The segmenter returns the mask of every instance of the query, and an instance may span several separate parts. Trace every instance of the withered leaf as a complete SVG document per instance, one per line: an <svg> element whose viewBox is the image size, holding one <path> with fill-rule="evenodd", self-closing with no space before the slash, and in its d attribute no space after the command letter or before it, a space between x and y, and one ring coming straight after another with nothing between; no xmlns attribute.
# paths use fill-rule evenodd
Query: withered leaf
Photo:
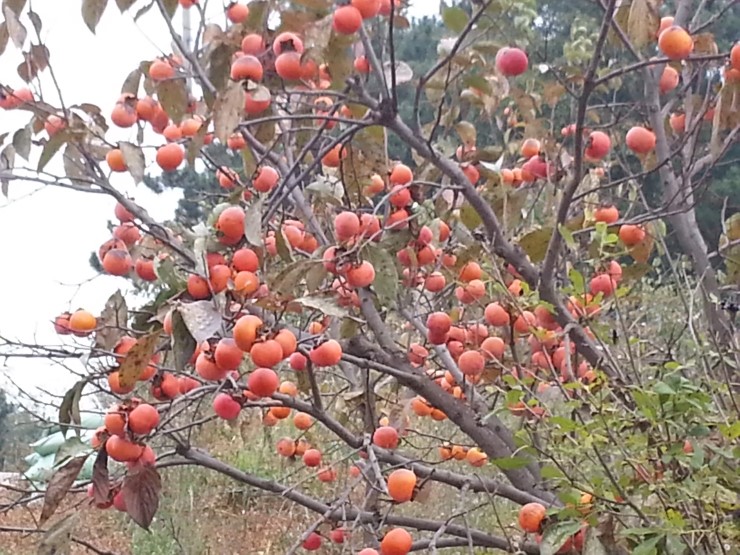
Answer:
<svg viewBox="0 0 740 555"><path fill-rule="evenodd" d="M96 341L95 346L103 350L110 351L113 349L125 332L128 316L127 303L120 290L118 290L107 300L104 308L98 320L98 328L96 332Z"/></svg>
<svg viewBox="0 0 740 555"><path fill-rule="evenodd" d="M127 353L118 370L121 387L125 388L129 388L133 386L139 378L143 370L147 367L156 348L160 332L156 330L138 339L135 345Z"/></svg>
<svg viewBox="0 0 740 555"><path fill-rule="evenodd" d="M44 498L44 503L40 519L40 523L46 522L55 512L61 502L77 478L87 458L87 455L74 457L54 473L47 486Z"/></svg>
<svg viewBox="0 0 740 555"><path fill-rule="evenodd" d="M110 485L108 465L108 456L104 444L98 452L93 468L92 480L93 486L93 496L95 504L104 504L109 501L110 493Z"/></svg>
<svg viewBox="0 0 740 555"><path fill-rule="evenodd" d="M130 470L123 481L122 492L127 514L141 527L148 530L153 518L157 511L159 502L159 496L161 489L161 478L155 467L150 465L142 465Z"/></svg>

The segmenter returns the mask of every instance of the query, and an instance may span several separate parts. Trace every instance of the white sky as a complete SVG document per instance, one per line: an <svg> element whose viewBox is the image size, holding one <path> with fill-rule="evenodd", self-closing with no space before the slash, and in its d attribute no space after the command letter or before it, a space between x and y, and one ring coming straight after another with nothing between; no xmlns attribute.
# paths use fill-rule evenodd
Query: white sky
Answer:
<svg viewBox="0 0 740 555"><path fill-rule="evenodd" d="M50 322L57 313L82 307L98 314L108 297L118 288L126 289L128 280L107 276L97 276L88 263L89 254L110 236L105 223L113 217L114 200L104 195L87 194L51 187L40 189L33 183L11 182L9 201L0 196L0 336L30 343L60 344ZM41 37L51 52L51 62L67 105L88 102L98 105L107 116L119 94L125 76L143 60L148 60L164 52L171 52L169 34L156 8L134 24L132 15L121 16L111 0L94 36L85 26L78 11L80 2L37 0L31 4L43 21ZM10 359L6 366L0 359L0 387L4 373L29 392L35 385L62 394L76 379L65 370L40 359ZM119 177L113 184L137 199L157 220L171 218L178 195L175 191L155 196L143 186L134 187L129 178ZM15 87L23 86L15 70L22 59L19 51L10 43L0 59L0 82ZM10 132L9 143L13 132L29 122L29 112L1 112L0 133ZM438 0L411 0L409 14L416 17L438 14ZM42 74L42 89L49 103L59 105L47 71ZM108 135L109 140L135 140L135 131L112 128ZM61 160L55 158L47 167L48 172L61 173ZM23 21L35 43L32 26L24 16ZM219 11L216 22L223 24L223 12ZM212 0L210 5L222 4Z"/></svg>

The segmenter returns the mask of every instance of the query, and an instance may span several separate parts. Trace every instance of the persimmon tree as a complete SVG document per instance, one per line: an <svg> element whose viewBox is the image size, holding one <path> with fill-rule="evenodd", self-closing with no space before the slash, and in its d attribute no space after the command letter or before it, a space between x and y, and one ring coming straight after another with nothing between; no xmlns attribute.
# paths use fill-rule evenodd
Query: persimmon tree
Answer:
<svg viewBox="0 0 740 555"><path fill-rule="evenodd" d="M317 514L314 524L296 536L292 551L325 549L330 541L353 553L394 555L419 550L492 548L509 553L730 553L739 536L731 512L737 509L737 344L724 291L738 285L738 222L728 213L721 244L708 246L697 227L695 209L715 167L735 147L740 126L740 45L716 44L711 29L737 2L583 1L587 22L555 58L529 47L538 29L537 2L482 0L442 8L447 33L429 70L420 76L396 54L395 40L409 25L403 2L307 0L235 2L215 11L208 1L116 0L118 9L160 19L176 50L131 68L118 99L100 108L60 91L40 96L36 84L53 76L54 56L40 41L41 20L25 1L4 1L3 35L24 55L17 76L4 76L1 108L29 112L28 126L4 134L3 187L25 181L111 196L116 229L97 254L103 271L147 286L152 302L134 311L117 291L99 315L83 309L55 317L57 333L80 337L59 349L8 344L4 347L85 359L79 382L61 402L59 422L74 430L82 390L100 388L116 398L92 445L61 464L47 489L42 522L51 516L88 456L97 458L89 496L100 509L113 505L146 529L156 513L162 478L171 466L196 465L278 495ZM210 454L193 433L212 419L237 420L246 411L261 412L264 425L281 427L275 455L298 470L284 484L245 472ZM205 220L190 228L174 222L158 222L110 182L115 172L141 183L148 169L172 173L187 163L210 176L214 187L200 200ZM92 33L107 7L107 0L84 0L81 15ZM450 508L423 504L424 490L433 484L451 493ZM188 10L193 36L183 38L176 26L180 10ZM304 492L300 484L314 479L324 483L321 496ZM469 526L470 515L490 511L487 527ZM108 140L113 126L131 131L127 141ZM391 145L404 145L413 160L402 164ZM53 159L63 159L64 176L45 170Z"/></svg>

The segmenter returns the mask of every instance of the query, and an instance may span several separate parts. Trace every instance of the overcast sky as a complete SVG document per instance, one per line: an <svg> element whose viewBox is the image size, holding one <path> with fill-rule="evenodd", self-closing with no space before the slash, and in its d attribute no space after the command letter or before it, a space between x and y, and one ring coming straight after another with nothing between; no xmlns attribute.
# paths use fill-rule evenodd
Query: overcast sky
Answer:
<svg viewBox="0 0 740 555"><path fill-rule="evenodd" d="M57 313L82 307L98 314L108 297L118 288L127 289L127 280L106 276L97 276L88 263L89 254L110 236L105 223L111 219L115 202L108 196L74 192L55 187L40 188L32 183L11 182L9 201L0 196L0 336L29 343L58 344L60 340L49 323ZM66 106L84 102L98 104L107 116L119 94L125 76L143 60L150 60L163 52L171 52L170 38L156 8L135 23L130 15L120 16L112 0L94 35L85 27L77 9L81 2L59 1L38 1L31 4L43 21L41 37L51 52L51 61ZM5 363L0 359L0 385L3 372L27 391L38 385L56 392L64 392L76 379L63 369L40 359L25 360L13 359ZM135 188L128 178L120 177L112 182L133 197L158 220L171 218L177 198L176 191L156 196L142 186ZM12 86L22 86L15 69L22 59L20 52L10 44L0 59L0 83ZM28 123L29 112L2 112L0 122L0 133L13 132ZM410 14L417 17L437 14L439 5L436 0L412 0ZM42 74L42 90L51 104L59 105L48 71ZM108 140L134 140L135 131L111 129ZM47 171L61 173L61 161L55 158L47 167ZM222 24L224 15L220 12L216 21ZM24 20L32 37L33 31L28 21ZM212 7L222 2L211 1Z"/></svg>

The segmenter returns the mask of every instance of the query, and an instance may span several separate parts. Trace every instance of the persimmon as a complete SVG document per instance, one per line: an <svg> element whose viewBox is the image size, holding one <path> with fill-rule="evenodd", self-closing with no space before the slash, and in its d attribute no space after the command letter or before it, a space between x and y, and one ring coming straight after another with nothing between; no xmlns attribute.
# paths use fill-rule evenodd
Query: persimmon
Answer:
<svg viewBox="0 0 740 555"><path fill-rule="evenodd" d="M285 420L290 416L291 412L291 407L271 407L268 411L269 415L273 416L277 420Z"/></svg>
<svg viewBox="0 0 740 555"><path fill-rule="evenodd" d="M635 126L628 131L625 138L626 144L629 149L638 154L646 154L650 152L655 148L656 142L656 135L650 130L640 126Z"/></svg>
<svg viewBox="0 0 740 555"><path fill-rule="evenodd" d="M64 312L56 317L53 323L54 327L56 333L60 335L69 335L71 332L69 321L71 314L68 312Z"/></svg>
<svg viewBox="0 0 740 555"><path fill-rule="evenodd" d="M245 94L244 112L248 115L252 115L252 116L260 114L269 108L271 102L271 98L255 98L254 93L250 91Z"/></svg>
<svg viewBox="0 0 740 555"><path fill-rule="evenodd" d="M502 359L504 355L506 346L505 342L499 337L494 336L488 337L481 343L480 349L485 358L489 360L496 359Z"/></svg>
<svg viewBox="0 0 740 555"><path fill-rule="evenodd" d="M514 331L520 334L524 334L530 332L532 328L536 326L536 316L532 312L524 310L517 318L514 323Z"/></svg>
<svg viewBox="0 0 740 555"><path fill-rule="evenodd" d="M395 449L398 445L399 439L397 430L390 426L381 426L376 429L373 434L372 439L373 442L376 446L387 449Z"/></svg>
<svg viewBox="0 0 740 555"><path fill-rule="evenodd" d="M620 240L628 247L635 246L645 239L646 233L643 227L638 225L625 224L620 227L618 235Z"/></svg>
<svg viewBox="0 0 740 555"><path fill-rule="evenodd" d="M522 506L518 514L518 522L523 531L530 533L538 533L546 516L546 509L544 505L535 502L531 502Z"/></svg>
<svg viewBox="0 0 740 555"><path fill-rule="evenodd" d="M661 76L659 83L660 92L664 94L673 90L678 86L680 77L678 72L672 67L668 65L666 65Z"/></svg>
<svg viewBox="0 0 740 555"><path fill-rule="evenodd" d="M304 431L310 428L313 424L313 420L311 416L303 412L299 412L294 415L293 422L294 426L298 429Z"/></svg>
<svg viewBox="0 0 740 555"><path fill-rule="evenodd" d="M136 124L138 117L135 105L127 102L117 102L112 111L110 119L117 126L123 128L129 128Z"/></svg>
<svg viewBox="0 0 740 555"><path fill-rule="evenodd" d="M257 56L263 54L267 48L264 38L258 34L252 33L246 35L242 40L241 45L241 49L245 54Z"/></svg>
<svg viewBox="0 0 740 555"><path fill-rule="evenodd" d="M413 542L413 538L409 532L402 528L393 528L387 532L381 541L381 555L405 555L410 552Z"/></svg>
<svg viewBox="0 0 740 555"><path fill-rule="evenodd" d="M122 436L125 434L126 426L126 417L124 413L116 409L111 412L106 413L103 423L104 423L105 429L110 434Z"/></svg>
<svg viewBox="0 0 740 555"><path fill-rule="evenodd" d="M483 467L488 460L488 456L477 447L473 447L468 450L466 454L466 460L471 466L476 467Z"/></svg>
<svg viewBox="0 0 740 555"><path fill-rule="evenodd" d="M6 89L4 90L0 90L0 108L7 110L15 109L26 103L30 103L34 102L33 93L27 88L20 88L22 89L10 90Z"/></svg>
<svg viewBox="0 0 740 555"><path fill-rule="evenodd" d="M605 223L609 225L613 224L618 221L619 217L619 211L615 206L611 205L607 205L597 208L594 212L594 220L597 222L601 222Z"/></svg>
<svg viewBox="0 0 740 555"><path fill-rule="evenodd" d="M379 13L381 5L381 0L351 0L350 4L359 11L363 19L368 19L374 17Z"/></svg>
<svg viewBox="0 0 740 555"><path fill-rule="evenodd" d="M117 435L112 435L107 440L105 445L108 456L112 459L119 462L125 462L137 460L143 454L143 446L132 442Z"/></svg>
<svg viewBox="0 0 740 555"><path fill-rule="evenodd" d="M740 43L736 43L731 49L730 54L730 63L731 67L735 70L740 71Z"/></svg>
<svg viewBox="0 0 740 555"><path fill-rule="evenodd" d="M612 295L616 287L616 283L609 274L598 274L592 278L589 283L589 292L595 296L600 293L605 297Z"/></svg>
<svg viewBox="0 0 740 555"><path fill-rule="evenodd" d="M525 52L519 48L511 47L503 47L497 53L495 59L495 65L499 72L505 76L516 76L526 72L528 65L528 58Z"/></svg>
<svg viewBox="0 0 740 555"><path fill-rule="evenodd" d="M180 129L183 137L194 137L199 131L203 124L203 120L199 117L195 116L197 117L188 118L183 121L180 125Z"/></svg>
<svg viewBox="0 0 740 555"><path fill-rule="evenodd" d="M541 144L539 140L533 138L529 138L524 140L520 148L520 153L522 157L529 159L539 154L541 149Z"/></svg>
<svg viewBox="0 0 740 555"><path fill-rule="evenodd" d="M586 143L585 155L590 159L595 160L601 160L608 154L611 148L611 142L610 138L606 133L599 131L594 131L590 133Z"/></svg>
<svg viewBox="0 0 740 555"><path fill-rule="evenodd" d="M178 144L171 143L159 147L156 153L156 163L165 171L174 171L183 162L185 155L183 147Z"/></svg>
<svg viewBox="0 0 740 555"><path fill-rule="evenodd" d="M353 266L348 270L346 275L348 284L355 288L362 288L370 286L373 282L375 278L375 270L373 264L367 261L363 261L359 265Z"/></svg>
<svg viewBox="0 0 740 555"><path fill-rule="evenodd" d="M141 238L141 234L137 226L132 222L126 222L114 228L113 233L114 238L122 241L127 247L131 247L137 243ZM115 249L107 249L111 251Z"/></svg>
<svg viewBox="0 0 740 555"><path fill-rule="evenodd" d="M233 3L229 5L226 11L227 18L233 23L236 24L244 23L248 19L250 11L248 6L243 4Z"/></svg>
<svg viewBox="0 0 740 555"><path fill-rule="evenodd" d="M102 261L102 267L107 273L116 276L123 276L128 274L133 268L133 263L128 251L121 249L112 249L105 254Z"/></svg>
<svg viewBox="0 0 740 555"><path fill-rule="evenodd" d="M309 358L314 365L320 367L333 366L339 363L341 359L342 351L341 345L336 340L330 339L313 348L309 353Z"/></svg>
<svg viewBox="0 0 740 555"><path fill-rule="evenodd" d="M309 449L304 452L302 457L304 464L308 467L318 467L321 463L322 456L320 451L317 449Z"/></svg>
<svg viewBox="0 0 740 555"><path fill-rule="evenodd" d="M406 469L397 469L390 473L387 479L387 487L389 495L395 502L400 503L410 501L413 497L417 481L417 477L413 471Z"/></svg>
<svg viewBox="0 0 740 555"><path fill-rule="evenodd" d="M254 177L252 183L254 188L258 191L264 193L270 192L278 183L280 178L280 175L277 170L270 166L261 166Z"/></svg>
<svg viewBox="0 0 740 555"><path fill-rule="evenodd" d="M311 532L302 542L302 548L308 551L315 551L320 549L322 542L322 538L319 534L315 532Z"/></svg>
<svg viewBox="0 0 740 555"><path fill-rule="evenodd" d="M249 352L251 358L254 364L259 367L272 368L278 364L284 358L281 344L272 338L265 341L255 343L251 348Z"/></svg>
<svg viewBox="0 0 740 555"><path fill-rule="evenodd" d="M107 379L109 387L112 393L120 395L124 395L129 393L133 391L135 386L133 385L128 386L124 387L120 382L120 375L117 370L108 374Z"/></svg>
<svg viewBox="0 0 740 555"><path fill-rule="evenodd" d="M234 205L223 210L219 215L217 219L216 228L219 231L226 237L230 239L240 239L244 234L245 211L240 207Z"/></svg>
<svg viewBox="0 0 740 555"><path fill-rule="evenodd" d="M389 175L389 180L391 184L396 185L406 185L413 181L414 177L412 170L404 164L398 164L394 166Z"/></svg>
<svg viewBox="0 0 740 555"><path fill-rule="evenodd" d="M682 60L688 58L694 47L694 42L691 36L686 30L681 27L676 25L672 25L661 32L658 38L658 45L661 52L667 57L672 60Z"/></svg>
<svg viewBox="0 0 740 555"><path fill-rule="evenodd" d="M291 32L282 32L273 40L273 50L276 56L278 56L284 52L289 52L293 51L302 54L304 50L303 42L299 36Z"/></svg>
<svg viewBox="0 0 740 555"><path fill-rule="evenodd" d="M90 312L81 309L74 312L69 318L69 329L73 332L89 332L94 330L97 325L97 320Z"/></svg>
<svg viewBox="0 0 740 555"><path fill-rule="evenodd" d="M368 60L365 56L359 56L354 60L353 65L354 69L359 73L366 74L370 73L370 64Z"/></svg>
<svg viewBox="0 0 740 555"><path fill-rule="evenodd" d="M679 134L684 132L686 127L686 115L683 113L673 113L669 118L669 123L671 128L674 132Z"/></svg>
<svg viewBox="0 0 740 555"><path fill-rule="evenodd" d="M370 548L365 548L358 552L358 555L380 555L377 551L377 550ZM390 2L390 0L386 1Z"/></svg>
<svg viewBox="0 0 740 555"><path fill-rule="evenodd" d="M207 299L211 293L208 280L200 276L191 273L187 280L187 290L190 296L195 300L200 300Z"/></svg>
<svg viewBox="0 0 740 555"><path fill-rule="evenodd" d="M674 17L670 16L665 16L660 19L659 28L655 35L656 40L663 31L670 27L674 25Z"/></svg>
<svg viewBox="0 0 740 555"><path fill-rule="evenodd" d="M291 368L296 371L301 371L305 370L307 363L307 359L301 352L296 352L289 356L289 364Z"/></svg>
<svg viewBox="0 0 740 555"><path fill-rule="evenodd" d="M252 315L245 315L238 319L232 331L233 337L238 347L245 352L250 350L257 335L257 331L262 327L263 323L259 317Z"/></svg>
<svg viewBox="0 0 740 555"><path fill-rule="evenodd" d="M251 392L259 397L270 397L276 392L279 386L279 378L273 369L260 367L251 372L247 380L248 387Z"/></svg>
<svg viewBox="0 0 740 555"><path fill-rule="evenodd" d="M67 124L66 120L59 116L52 114L47 117L44 124L44 128L49 136L52 137L66 128Z"/></svg>
<svg viewBox="0 0 740 555"><path fill-rule="evenodd" d="M226 393L220 393L214 397L212 405L214 410L214 413L222 419L231 421L237 418L241 411L241 404L230 395Z"/></svg>
<svg viewBox="0 0 740 555"><path fill-rule="evenodd" d="M214 351L214 360L217 366L223 371L237 370L243 359L244 353L236 344L233 338L222 338L218 342Z"/></svg>
<svg viewBox="0 0 740 555"><path fill-rule="evenodd" d="M175 76L175 70L170 63L158 59L151 63L148 72L151 79L155 81L161 81L171 79Z"/></svg>
<svg viewBox="0 0 740 555"><path fill-rule="evenodd" d="M256 272L259 270L259 259L255 251L250 248L241 248L234 252L231 258L231 264L234 269L239 272L243 271Z"/></svg>
<svg viewBox="0 0 740 555"><path fill-rule="evenodd" d="M234 287L234 292L245 296L249 296L257 292L260 286L260 282L259 278L255 273L248 271L241 271L236 274L233 279Z"/></svg>
<svg viewBox="0 0 740 555"><path fill-rule="evenodd" d="M426 322L427 327L431 333L440 334L447 334L451 327L451 320L449 314L442 312L436 312L429 315Z"/></svg>
<svg viewBox="0 0 740 555"><path fill-rule="evenodd" d="M484 316L487 323L493 326L499 327L508 326L510 322L510 316L508 311L498 302L492 302L487 305L484 312Z"/></svg>
<svg viewBox="0 0 740 555"><path fill-rule="evenodd" d="M351 5L346 5L338 8L334 11L333 18L333 28L338 34L350 35L355 33L361 28L363 16L359 9Z"/></svg>
<svg viewBox="0 0 740 555"><path fill-rule="evenodd" d="M227 265L218 264L209 268L209 282L210 288L215 295L223 291L227 288L231 275L231 270Z"/></svg>
<svg viewBox="0 0 740 555"><path fill-rule="evenodd" d="M396 185L392 188L389 200L390 204L397 208L403 208L407 206L412 202L411 193L408 187L401 185Z"/></svg>
<svg viewBox="0 0 740 555"><path fill-rule="evenodd" d="M146 435L152 432L159 423L160 419L159 413L155 407L146 403L142 403L135 407L128 415L128 426L132 433L142 435Z"/></svg>
<svg viewBox="0 0 740 555"><path fill-rule="evenodd" d="M301 79L303 72L301 61L301 55L296 52L284 52L277 57L275 61L275 68L276 72L282 79L289 80L297 80Z"/></svg>
<svg viewBox="0 0 740 555"><path fill-rule="evenodd" d="M332 168L336 168L340 166L342 159L346 158L347 152L343 144L336 144L333 148L326 152L322 158L322 164L328 167Z"/></svg>
<svg viewBox="0 0 740 555"><path fill-rule="evenodd" d="M292 439L284 437L278 440L276 447L277 453L281 456L286 457L291 457L295 454L296 448L296 444Z"/></svg>
<svg viewBox="0 0 740 555"><path fill-rule="evenodd" d="M462 373L466 375L480 375L483 371L485 367L485 360L483 356L479 351L469 350L461 354L458 360L458 365Z"/></svg>

